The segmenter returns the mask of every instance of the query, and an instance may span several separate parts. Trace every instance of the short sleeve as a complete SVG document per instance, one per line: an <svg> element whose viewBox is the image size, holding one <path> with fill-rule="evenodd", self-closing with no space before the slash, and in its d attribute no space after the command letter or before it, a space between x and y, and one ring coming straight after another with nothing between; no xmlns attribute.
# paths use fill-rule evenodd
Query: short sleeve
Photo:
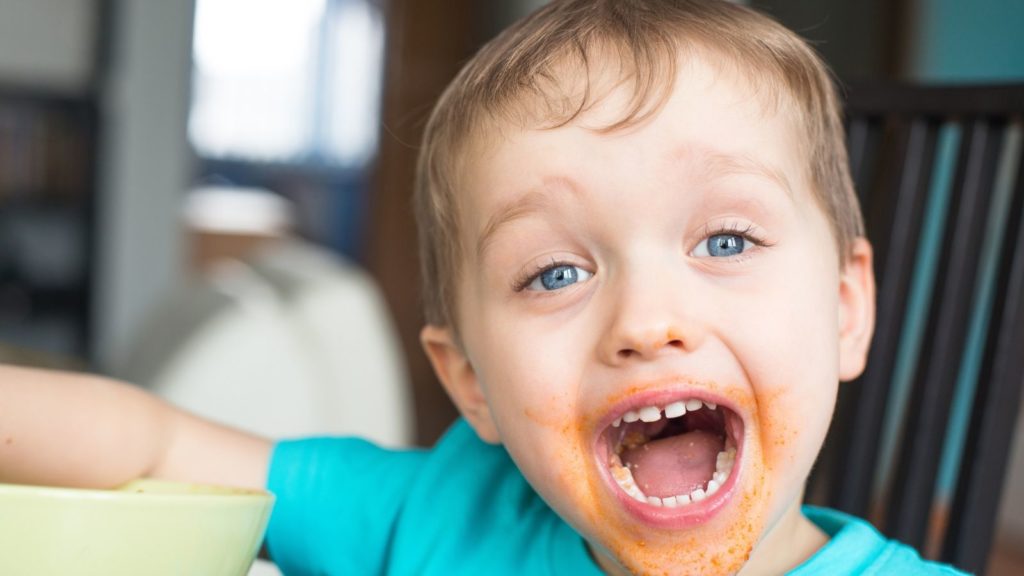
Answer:
<svg viewBox="0 0 1024 576"><path fill-rule="evenodd" d="M281 442L274 446L268 477L268 488L277 498L267 531L266 542L271 558L287 576L321 574L367 574L382 573L394 524L426 457L425 452L387 450L360 439L350 438L313 438Z"/></svg>
<svg viewBox="0 0 1024 576"><path fill-rule="evenodd" d="M902 576L966 576L951 566L923 560L915 550L894 540L888 540L866 521L835 510L804 505L803 514L830 537L829 542L803 564L789 573L793 576L807 576L819 574L837 575L842 574L898 574Z"/></svg>

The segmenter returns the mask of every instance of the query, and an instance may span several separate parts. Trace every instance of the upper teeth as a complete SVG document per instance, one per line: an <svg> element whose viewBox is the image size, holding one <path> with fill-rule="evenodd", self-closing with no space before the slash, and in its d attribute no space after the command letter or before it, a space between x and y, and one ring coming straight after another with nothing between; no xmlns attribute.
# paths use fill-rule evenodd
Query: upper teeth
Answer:
<svg viewBox="0 0 1024 576"><path fill-rule="evenodd" d="M638 420L649 423L659 421L663 415L670 419L683 416L688 412L696 411L704 407L715 411L717 404L697 399L689 399L674 402L662 407L652 405L643 407L638 410L630 410L614 420L612 425L617 428L622 422L631 423Z"/></svg>

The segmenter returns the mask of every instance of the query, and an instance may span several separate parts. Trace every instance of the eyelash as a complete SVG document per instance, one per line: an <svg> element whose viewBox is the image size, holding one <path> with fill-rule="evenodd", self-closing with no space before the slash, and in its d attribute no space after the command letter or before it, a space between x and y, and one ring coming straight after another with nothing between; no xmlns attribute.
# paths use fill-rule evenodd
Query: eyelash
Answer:
<svg viewBox="0 0 1024 576"><path fill-rule="evenodd" d="M737 223L714 225L705 225L701 235L701 242L705 242L714 235L737 235L750 242L757 247L769 247L773 245L757 232L753 225L744 225ZM512 287L515 292L522 292L536 280L541 274L550 269L561 266L579 266L572 262L553 258L548 262L534 265L519 275L513 280ZM745 252L728 260L735 260L746 258Z"/></svg>
<svg viewBox="0 0 1024 576"><path fill-rule="evenodd" d="M700 243L705 242L713 236L720 235L734 235L742 237L746 241L751 242L754 246L762 248L772 246L756 229L752 224L743 225L739 223L726 223L728 224L709 225L705 225L701 235ZM746 251L745 253L729 259L736 259L746 257Z"/></svg>
<svg viewBox="0 0 1024 576"><path fill-rule="evenodd" d="M561 266L570 266L575 267L580 265L564 260L559 260L555 258L551 258L549 262L543 264L537 263L516 277L513 281L512 287L515 292L521 292L526 290L541 274L550 269Z"/></svg>

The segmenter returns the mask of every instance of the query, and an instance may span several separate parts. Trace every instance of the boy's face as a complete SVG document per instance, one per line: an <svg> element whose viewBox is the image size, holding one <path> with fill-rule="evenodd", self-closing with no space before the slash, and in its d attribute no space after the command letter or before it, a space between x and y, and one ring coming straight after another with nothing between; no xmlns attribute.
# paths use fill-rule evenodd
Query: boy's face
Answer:
<svg viewBox="0 0 1024 576"><path fill-rule="evenodd" d="M461 348L446 328L426 327L424 344L452 397L483 439L503 444L536 491L589 541L603 567L641 573L736 573L746 563L778 567L807 557L787 558L777 550L801 550L792 540L809 534L798 508L805 480L823 441L833 410L838 380L855 377L862 367L874 316L870 249L860 240L849 264L842 268L828 223L813 197L793 120L770 110L740 79L697 59L681 68L671 97L653 119L630 129L607 132L592 129L618 120L626 94L615 92L575 122L557 129L505 129L465 164L459 207L465 252L457 287Z"/></svg>

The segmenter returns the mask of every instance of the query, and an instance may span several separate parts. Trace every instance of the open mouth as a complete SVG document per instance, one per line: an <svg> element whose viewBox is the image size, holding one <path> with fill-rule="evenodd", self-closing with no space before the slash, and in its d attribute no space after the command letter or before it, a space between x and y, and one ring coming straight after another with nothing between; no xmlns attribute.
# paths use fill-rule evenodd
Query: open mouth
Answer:
<svg viewBox="0 0 1024 576"><path fill-rule="evenodd" d="M735 411L710 399L693 397L681 398L677 396L664 402L632 406L618 414L599 437L598 454L627 503L634 501L641 506L628 506L644 515L656 508L659 517L711 513L725 502L735 484L734 471L742 440L743 420Z"/></svg>

